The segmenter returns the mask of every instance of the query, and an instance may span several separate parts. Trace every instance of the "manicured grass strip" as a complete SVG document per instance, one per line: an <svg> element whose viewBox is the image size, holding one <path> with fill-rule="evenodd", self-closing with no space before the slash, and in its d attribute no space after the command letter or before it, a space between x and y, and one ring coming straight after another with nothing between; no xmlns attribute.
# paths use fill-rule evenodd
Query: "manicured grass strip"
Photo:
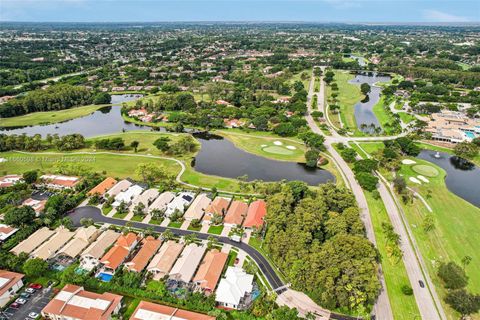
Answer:
<svg viewBox="0 0 480 320"><path fill-rule="evenodd" d="M424 219L429 212L420 200L414 198L412 203L402 204L408 221L421 252L429 273L445 308L451 319L460 317L442 301L447 292L437 275L438 267L441 262L454 261L460 265L463 257L470 256L473 261L480 261L480 251L478 247L480 240L480 234L477 229L480 224L480 209L452 193L447 188L445 184L445 171L434 164L417 158L413 158L417 163L434 167L439 172L439 176L429 178L430 182L420 185L410 182L408 178L417 175L409 165L402 165L399 173L403 175L408 185L424 197L433 210L435 229L427 232L422 228ZM480 292L480 272L476 269L476 264L472 263L465 269L469 278L468 289L476 293Z"/></svg>
<svg viewBox="0 0 480 320"><path fill-rule="evenodd" d="M114 208L110 206L106 207L104 207L106 206L102 207L102 212L105 216L106 215Z"/></svg>
<svg viewBox="0 0 480 320"><path fill-rule="evenodd" d="M64 110L52 111L30 113L30 114L14 117L8 118L4 118L0 119L0 126L6 127L25 126L56 123L88 115L101 108L109 105L89 105L87 106L76 107Z"/></svg>
<svg viewBox="0 0 480 320"><path fill-rule="evenodd" d="M403 122L407 124L411 122L416 120L415 116L412 115L405 112L400 112L398 114Z"/></svg>
<svg viewBox="0 0 480 320"><path fill-rule="evenodd" d="M140 222L143 221L143 220L145 217L141 215L134 215L131 219L130 221Z"/></svg>
<svg viewBox="0 0 480 320"><path fill-rule="evenodd" d="M128 212L124 213L122 213L116 212L113 217L119 219L124 219L128 214Z"/></svg>
<svg viewBox="0 0 480 320"><path fill-rule="evenodd" d="M152 218L149 222L149 224L160 225L162 223L163 219L156 219Z"/></svg>
<svg viewBox="0 0 480 320"><path fill-rule="evenodd" d="M210 226L208 230L208 233L213 234L220 235L222 233L224 226L222 225L218 225L220 226Z"/></svg>
<svg viewBox="0 0 480 320"><path fill-rule="evenodd" d="M180 228L183 222L181 221L171 221L168 225L168 227L175 228Z"/></svg>
<svg viewBox="0 0 480 320"><path fill-rule="evenodd" d="M235 260L238 254L238 252L236 251L231 250L229 253L227 263L228 266L234 266Z"/></svg>
<svg viewBox="0 0 480 320"><path fill-rule="evenodd" d="M188 227L188 230L195 231L200 231L202 226L201 225L197 227L195 227L190 224Z"/></svg>
<svg viewBox="0 0 480 320"><path fill-rule="evenodd" d="M410 286L410 282L404 265L402 260L397 261L388 257L387 252L387 240L382 228L382 223L391 223L388 215L381 199L375 199L370 192L365 192L365 194L370 212L378 249L381 257L382 269L387 288L387 290L392 309L393 315L395 319L420 319L419 311L415 299L413 295L409 296L405 295L401 290L402 286L406 285Z"/></svg>

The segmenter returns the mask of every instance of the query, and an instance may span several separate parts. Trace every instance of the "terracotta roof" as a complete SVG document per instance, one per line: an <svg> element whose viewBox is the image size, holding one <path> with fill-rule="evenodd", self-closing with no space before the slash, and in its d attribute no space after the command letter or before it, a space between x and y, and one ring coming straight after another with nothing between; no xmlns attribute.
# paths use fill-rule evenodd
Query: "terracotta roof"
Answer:
<svg viewBox="0 0 480 320"><path fill-rule="evenodd" d="M0 224L0 241L3 241L7 239L11 236L19 230L16 228L14 228L4 224Z"/></svg>
<svg viewBox="0 0 480 320"><path fill-rule="evenodd" d="M92 195L96 194L100 195L104 195L106 191L113 187L117 182L114 178L108 177L106 179L89 191L87 195L91 196Z"/></svg>
<svg viewBox="0 0 480 320"><path fill-rule="evenodd" d="M116 245L126 247L124 248L129 248L137 241L138 241L137 235L134 233L131 232L126 235L124 235L120 236L117 240Z"/></svg>
<svg viewBox="0 0 480 320"><path fill-rule="evenodd" d="M205 210L205 214L203 218L204 221L210 221L212 218L214 214L215 214L219 215L223 217L226 213L228 207L230 203L230 199L228 199L220 197L216 197Z"/></svg>
<svg viewBox="0 0 480 320"><path fill-rule="evenodd" d="M263 200L258 200L251 203L248 209L247 215L245 220L243 224L244 227L256 227L261 228L259 227L263 226L264 221L263 219L266 214L266 202Z"/></svg>
<svg viewBox="0 0 480 320"><path fill-rule="evenodd" d="M180 309L163 305L151 303L152 302L141 301L130 318L130 320L143 320L164 319L187 320L215 320L215 317L214 317L199 313Z"/></svg>
<svg viewBox="0 0 480 320"><path fill-rule="evenodd" d="M21 181L22 180L22 176L20 175L5 175L7 176L0 177L0 188L3 187L9 187L16 183Z"/></svg>
<svg viewBox="0 0 480 320"><path fill-rule="evenodd" d="M141 272L145 268L152 257L153 257L160 247L162 242L161 240L158 240L148 235L143 241L143 245L142 247L131 261L125 264L129 271Z"/></svg>
<svg viewBox="0 0 480 320"><path fill-rule="evenodd" d="M228 254L220 251L216 249L212 249L214 250L208 251L201 263L197 272L192 281L196 283L199 287L203 289L207 292L213 292L216 287L228 258Z"/></svg>
<svg viewBox="0 0 480 320"><path fill-rule="evenodd" d="M79 178L74 176L54 175L42 175L40 178L46 183L62 187L72 187L79 183L80 179Z"/></svg>
<svg viewBox="0 0 480 320"><path fill-rule="evenodd" d="M42 311L42 315L45 316L54 315L59 317L86 320L103 320L110 319L112 314L115 312L123 297L118 295L107 292L100 294L86 291L81 287L75 285L67 284L45 307Z"/></svg>
<svg viewBox="0 0 480 320"><path fill-rule="evenodd" d="M241 201L233 201L224 219L224 223L227 224L237 225L241 225L245 215L246 215L248 209L248 205L245 203Z"/></svg>
<svg viewBox="0 0 480 320"><path fill-rule="evenodd" d="M106 266L114 270L115 270L124 262L128 255L130 251L124 247L116 245L115 245L104 255L100 261L102 263Z"/></svg>
<svg viewBox="0 0 480 320"><path fill-rule="evenodd" d="M0 297L2 296L19 281L24 277L24 274L9 271L5 270L0 270Z"/></svg>

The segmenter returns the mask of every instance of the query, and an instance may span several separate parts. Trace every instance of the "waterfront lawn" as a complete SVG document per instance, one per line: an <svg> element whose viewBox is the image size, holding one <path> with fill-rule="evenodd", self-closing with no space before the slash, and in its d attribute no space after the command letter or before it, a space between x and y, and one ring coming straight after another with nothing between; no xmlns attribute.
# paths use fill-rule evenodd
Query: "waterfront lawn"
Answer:
<svg viewBox="0 0 480 320"><path fill-rule="evenodd" d="M385 111L386 105L390 103L386 101L385 102L385 98L386 97L382 96L381 97L377 103L372 108L375 115L382 128L385 132L385 133L389 135L394 133L392 131L389 127L388 124L389 124L393 123L394 119L391 113L386 110Z"/></svg>
<svg viewBox="0 0 480 320"><path fill-rule="evenodd" d="M298 141L272 136L260 136L247 133L240 133L228 130L220 130L216 132L234 143L237 147L246 151L266 158L270 158L276 160L280 160L298 162L305 162L304 154L306 149L303 143L299 139ZM286 148L286 146L294 146L294 150ZM275 145L276 140L282 143L282 145Z"/></svg>
<svg viewBox="0 0 480 320"><path fill-rule="evenodd" d="M60 122L88 115L105 106L108 106L108 104L104 105L91 105L71 108L69 109L55 111L35 112L20 116L0 119L0 127L32 126L33 125L48 124Z"/></svg>
<svg viewBox="0 0 480 320"><path fill-rule="evenodd" d="M403 204L410 226L420 249L430 275L443 301L446 291L437 275L438 267L441 262L454 261L460 265L463 257L470 256L474 262L465 268L469 279L468 289L476 293L480 293L480 272L475 267L480 259L480 251L478 247L480 240L480 234L477 229L480 224L480 208L476 207L449 191L445 184L445 171L432 163L415 158L413 158L417 163L435 167L440 174L435 177L429 177L430 182L422 185L411 183L407 178L419 175L413 170L411 165L403 165L399 173L405 177L407 184L425 198L427 202L432 208L435 221L435 229L427 233L423 230L422 225L424 218L429 212L420 200L414 199L413 203ZM460 318L445 303L444 308L450 313L451 318Z"/></svg>
<svg viewBox="0 0 480 320"><path fill-rule="evenodd" d="M403 293L401 289L404 285L411 286L404 264L402 260L396 261L388 257L387 252L387 240L382 227L382 223L391 223L382 200L374 198L370 192L364 191L370 212L378 249L381 257L382 270L386 284L389 299L391 304L393 315L395 319L413 319L420 318L419 311L415 299L413 295L408 296Z"/></svg>
<svg viewBox="0 0 480 320"><path fill-rule="evenodd" d="M0 164L0 172L5 173L14 173L21 174L24 172L36 169L42 172L56 172L61 168L68 164L68 170L77 170L86 169L96 172L100 172L105 175L120 178L142 179L134 172L139 163L151 163L164 166L171 174L176 176L180 171L180 165L172 160L150 158L146 157L129 157L119 154L92 154L66 153L48 154L34 153L24 154L16 152L2 152L0 157L8 160ZM73 169L72 164L76 164Z"/></svg>

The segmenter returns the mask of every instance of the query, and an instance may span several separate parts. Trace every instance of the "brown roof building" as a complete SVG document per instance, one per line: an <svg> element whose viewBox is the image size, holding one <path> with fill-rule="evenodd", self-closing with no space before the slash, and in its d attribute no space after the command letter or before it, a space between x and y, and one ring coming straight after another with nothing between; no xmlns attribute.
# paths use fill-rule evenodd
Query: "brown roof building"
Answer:
<svg viewBox="0 0 480 320"><path fill-rule="evenodd" d="M245 203L241 201L233 201L228 210L226 215L224 219L224 225L229 226L240 226L246 214L248 209L248 205Z"/></svg>
<svg viewBox="0 0 480 320"><path fill-rule="evenodd" d="M95 194L102 196L117 183L117 180L113 179L115 178L107 177L106 179L89 191L87 195L90 196L94 195Z"/></svg>
<svg viewBox="0 0 480 320"><path fill-rule="evenodd" d="M212 250L208 251L201 263L197 272L192 281L202 290L208 295L214 291L221 276L224 267L226 263L228 258L228 254L215 249Z"/></svg>
<svg viewBox="0 0 480 320"><path fill-rule="evenodd" d="M67 284L45 307L41 312L42 316L48 319L60 319L83 320L108 320L120 311L122 296L106 292L102 294L93 293L85 290L81 287L75 285Z"/></svg>
<svg viewBox="0 0 480 320"><path fill-rule="evenodd" d="M125 265L129 271L140 272L144 269L155 254L161 246L162 241L156 239L151 236L148 236L142 241L143 245L142 247L131 261L125 264Z"/></svg>
<svg viewBox="0 0 480 320"><path fill-rule="evenodd" d="M103 265L103 271L110 272L115 272L126 259L130 253L133 248L137 245L138 241L137 235L133 233L130 233L125 236L120 236L117 240L114 246L104 255L100 261Z"/></svg>
<svg viewBox="0 0 480 320"><path fill-rule="evenodd" d="M151 303L152 302L141 301L130 318L130 320L159 320L166 319L183 320L215 320L215 317L214 317L199 313L180 309L163 305Z"/></svg>
<svg viewBox="0 0 480 320"><path fill-rule="evenodd" d="M244 228L260 228L263 226L264 222L264 218L267 212L266 209L266 202L263 200L257 200L253 202L252 202L249 207L248 209L246 218L243 224Z"/></svg>
<svg viewBox="0 0 480 320"><path fill-rule="evenodd" d="M0 308L3 308L18 291L24 285L22 280L24 276L23 274L13 272L5 270L0 270Z"/></svg>
<svg viewBox="0 0 480 320"><path fill-rule="evenodd" d="M183 249L183 244L170 240L162 245L159 252L156 254L148 266L147 270L155 276L153 278L157 280L162 278L168 274L172 268L175 262Z"/></svg>
<svg viewBox="0 0 480 320"><path fill-rule="evenodd" d="M219 215L223 217L224 217L227 212L228 207L230 203L230 199L228 199L220 197L216 197L205 210L205 214L203 218L203 221L210 222L214 215Z"/></svg>

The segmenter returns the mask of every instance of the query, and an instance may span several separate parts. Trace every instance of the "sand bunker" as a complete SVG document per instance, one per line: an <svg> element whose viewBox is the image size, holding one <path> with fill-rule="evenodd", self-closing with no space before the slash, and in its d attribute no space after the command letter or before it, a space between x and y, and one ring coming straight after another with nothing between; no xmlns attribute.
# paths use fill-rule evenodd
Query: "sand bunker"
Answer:
<svg viewBox="0 0 480 320"><path fill-rule="evenodd" d="M418 184L422 184L421 181L414 177L410 177L409 180L414 183Z"/></svg>
<svg viewBox="0 0 480 320"><path fill-rule="evenodd" d="M421 175L418 175L417 178L422 181L426 183L429 183L429 179L428 179L425 177Z"/></svg>
<svg viewBox="0 0 480 320"><path fill-rule="evenodd" d="M283 145L284 144L280 141L274 141L273 144L279 146Z"/></svg>
<svg viewBox="0 0 480 320"><path fill-rule="evenodd" d="M292 150L296 150L296 147L294 146L289 145L287 146L286 147L286 148Z"/></svg>
<svg viewBox="0 0 480 320"><path fill-rule="evenodd" d="M409 165L414 164L417 162L410 159L403 159L402 162L402 164Z"/></svg>

